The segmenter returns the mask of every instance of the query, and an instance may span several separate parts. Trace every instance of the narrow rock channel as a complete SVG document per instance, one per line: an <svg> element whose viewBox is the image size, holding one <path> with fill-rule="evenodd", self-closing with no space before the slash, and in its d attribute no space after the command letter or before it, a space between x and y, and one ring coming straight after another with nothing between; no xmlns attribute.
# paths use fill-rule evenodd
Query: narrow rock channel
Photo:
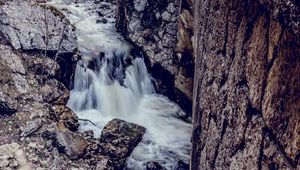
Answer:
<svg viewBox="0 0 300 170"><path fill-rule="evenodd" d="M191 133L191 125L177 118L178 117L185 114L177 105L165 97L155 93L151 77L147 70L143 57L139 51L133 46L124 40L115 30L115 4L108 2L90 1L78 2L53 0L47 4L52 5L61 10L76 28L75 32L78 38L78 48L82 56L80 61L77 63L73 90L71 92L68 105L72 110L76 112L79 118L91 120L94 124L86 122L82 122L79 128L82 131L93 130L96 137L99 137L100 131L108 121L114 118L120 118L140 125L146 127L146 132L141 143L135 149L127 161L127 168L132 169L143 169L148 161L156 161L164 167L168 169L174 169L180 160L188 164L189 158L189 151L190 145L189 141Z"/></svg>

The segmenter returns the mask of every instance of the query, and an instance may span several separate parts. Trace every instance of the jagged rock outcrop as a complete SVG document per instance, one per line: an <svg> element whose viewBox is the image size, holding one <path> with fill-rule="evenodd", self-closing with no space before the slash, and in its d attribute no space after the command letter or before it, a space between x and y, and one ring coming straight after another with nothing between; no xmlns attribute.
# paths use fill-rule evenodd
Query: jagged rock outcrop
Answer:
<svg viewBox="0 0 300 170"><path fill-rule="evenodd" d="M3 36L7 39L14 48L14 49L31 50L39 49L40 50L66 52L73 53L77 47L76 37L74 32L75 28L70 24L66 24L68 21L64 18L63 14L54 8L43 6L36 4L24 3L24 1L15 1L9 2L1 6L0 17L0 31Z"/></svg>
<svg viewBox="0 0 300 170"><path fill-rule="evenodd" d="M135 0L131 1L127 0L117 0L117 20L116 24L117 30L121 33L130 41L141 48L148 60L149 70L154 78L157 79L158 92L166 95L176 102L187 112L191 112L192 89L194 68L194 61L192 53L192 16L192 9L185 0L182 3L184 8L180 8L182 2L178 0Z"/></svg>
<svg viewBox="0 0 300 170"><path fill-rule="evenodd" d="M72 81L77 59L76 53L77 45L77 40L74 32L75 28L65 17L61 12L54 8L49 6L36 3L32 3L28 1L13 0L15 1L2 1L0 13L0 29L1 41L6 44L11 45L16 50L20 50L35 54L39 53L40 56L47 56L57 61L55 63L48 60L42 60L46 62L39 63L41 59L35 61L38 66L43 66L40 69L36 68L36 71L40 72L40 74L45 74L49 76L54 76L64 83L70 89ZM59 64L62 71L54 75L53 72L48 72L46 71L58 69L60 68L56 65Z"/></svg>
<svg viewBox="0 0 300 170"><path fill-rule="evenodd" d="M246 1L231 0L222 1L211 0L194 1L195 56L196 60L195 70L193 106L193 121L194 125L192 141L193 145L191 163L191 169L300 169L300 164L300 134L300 54L299 25L300 3L290 0L286 1L244 0Z"/></svg>

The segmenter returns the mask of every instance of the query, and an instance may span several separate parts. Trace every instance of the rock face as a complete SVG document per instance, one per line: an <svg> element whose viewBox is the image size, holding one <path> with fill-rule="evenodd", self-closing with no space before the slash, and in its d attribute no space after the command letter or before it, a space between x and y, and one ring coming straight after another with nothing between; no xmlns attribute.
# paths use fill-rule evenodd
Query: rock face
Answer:
<svg viewBox="0 0 300 170"><path fill-rule="evenodd" d="M13 0L15 1L6 1L1 5L0 16L0 29L1 41L8 45L10 45L16 50L22 50L28 52L39 53L41 56L50 57L56 60L56 62L52 62L47 60L42 63L38 63L42 60L36 60L37 67L42 65L42 68L36 70L41 74L45 74L56 77L60 80L70 89L77 59L75 54L77 47L77 40L74 32L75 28L69 22L58 10L52 7L35 3L31 3L28 1ZM48 71L56 69L62 69L62 72L53 75L54 71L50 72Z"/></svg>
<svg viewBox="0 0 300 170"><path fill-rule="evenodd" d="M37 5L33 5L29 3L24 3L24 1L13 1L1 6L0 17L1 22L0 27L1 34L8 40L15 49L30 50L39 49L49 51L70 52L72 53L77 48L77 44L76 37L73 31L75 28L71 25L65 23L68 22L61 13L53 8Z"/></svg>
<svg viewBox="0 0 300 170"><path fill-rule="evenodd" d="M153 77L157 79L158 92L163 93L179 103L183 109L190 113L191 110L192 90L194 67L192 51L192 35L192 10L185 4L186 9L180 8L181 5L181 1L177 0L135 0L131 1L127 0L118 0L117 3L117 23L116 21L117 30L125 36L130 41L141 48L148 60L149 69ZM187 4L185 0L182 3Z"/></svg>
<svg viewBox="0 0 300 170"><path fill-rule="evenodd" d="M299 159L300 151L300 76L299 5L296 1L271 1L253 1L247 0L243 1L233 0L220 1L212 0L202 0L194 1L195 19L194 25L195 33L195 56L196 60L195 71L193 105L193 117L194 127L192 140L193 144L191 163L191 169L300 169Z"/></svg>

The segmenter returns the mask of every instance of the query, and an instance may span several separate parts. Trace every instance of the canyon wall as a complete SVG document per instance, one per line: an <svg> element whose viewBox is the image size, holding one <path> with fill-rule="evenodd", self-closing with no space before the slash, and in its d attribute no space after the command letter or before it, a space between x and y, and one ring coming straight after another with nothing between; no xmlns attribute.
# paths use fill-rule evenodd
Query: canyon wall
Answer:
<svg viewBox="0 0 300 170"><path fill-rule="evenodd" d="M186 112L191 113L192 102L192 89L194 68L193 49L192 45L193 23L191 0L186 0L182 1L178 0L135 0L131 1L127 0L117 0L117 21L116 26L118 31L122 34L130 41L144 52L151 74L157 81L157 91L168 96L179 104Z"/></svg>
<svg viewBox="0 0 300 170"><path fill-rule="evenodd" d="M299 18L300 10L298 1L288 0L241 0L199 0L194 3L195 55L195 71L193 105L193 127L191 169L300 169L300 59Z"/></svg>

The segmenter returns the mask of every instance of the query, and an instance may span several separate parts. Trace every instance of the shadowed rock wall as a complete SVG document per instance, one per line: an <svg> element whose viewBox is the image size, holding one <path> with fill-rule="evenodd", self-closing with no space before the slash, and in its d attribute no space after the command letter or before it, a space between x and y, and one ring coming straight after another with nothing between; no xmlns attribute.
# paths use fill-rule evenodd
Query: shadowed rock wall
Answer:
<svg viewBox="0 0 300 170"><path fill-rule="evenodd" d="M200 0L195 2L195 20L194 24L195 34L195 71L193 105L193 143L191 163L191 169L300 169L300 52L299 29L299 2L290 0L286 1L248 0L243 1L235 0Z"/></svg>
<svg viewBox="0 0 300 170"><path fill-rule="evenodd" d="M118 31L123 34L126 38L140 48L144 53L148 62L149 69L152 75L157 81L157 90L158 92L166 95L179 104L183 109L190 113L192 105L192 90L194 67L194 63L192 42L193 22L191 2L190 0L185 1L175 0L117 0L117 21L116 26Z"/></svg>

